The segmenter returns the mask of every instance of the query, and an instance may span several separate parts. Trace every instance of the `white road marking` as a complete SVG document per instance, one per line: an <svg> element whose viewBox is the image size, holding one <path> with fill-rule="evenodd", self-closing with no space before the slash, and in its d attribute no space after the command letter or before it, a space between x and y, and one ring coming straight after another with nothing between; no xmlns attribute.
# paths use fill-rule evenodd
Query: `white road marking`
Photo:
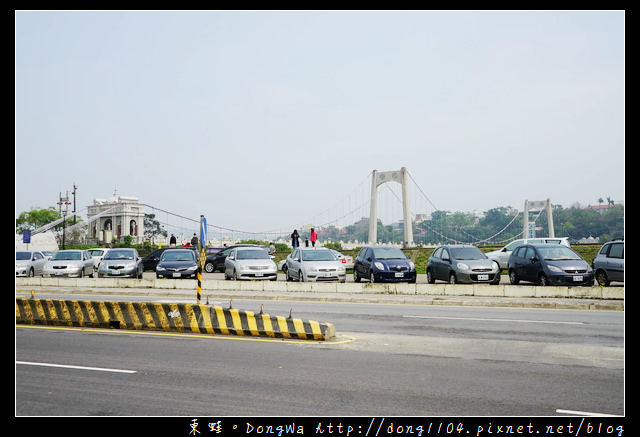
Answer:
<svg viewBox="0 0 640 437"><path fill-rule="evenodd" d="M458 320L488 321L505 322L530 323L558 324L577 325L582 325L583 322L554 321L535 320L515 319L482 318L455 317L429 316L424 316L404 315L403 318L435 319Z"/></svg>
<svg viewBox="0 0 640 437"><path fill-rule="evenodd" d="M84 370L90 370L107 372L124 373L138 373L132 370L116 369L106 368L90 367L80 366L66 365L46 363L29 362L21 361L16 361L16 364L49 367L66 368Z"/></svg>
<svg viewBox="0 0 640 437"><path fill-rule="evenodd" d="M618 415L606 414L589 412L570 410L558 409L557 408L556 413L563 414L569 414L581 416L594 416L613 417L619 417Z"/></svg>

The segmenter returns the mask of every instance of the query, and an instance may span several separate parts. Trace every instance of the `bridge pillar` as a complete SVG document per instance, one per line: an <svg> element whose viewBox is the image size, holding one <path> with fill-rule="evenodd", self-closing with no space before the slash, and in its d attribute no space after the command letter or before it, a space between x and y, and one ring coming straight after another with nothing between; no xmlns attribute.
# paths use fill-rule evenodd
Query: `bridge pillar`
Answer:
<svg viewBox="0 0 640 437"><path fill-rule="evenodd" d="M372 176L371 196L370 203L369 236L369 244L377 244L377 214L378 210L377 191L378 186L384 183L391 182L397 182L402 185L403 217L404 236L403 247L414 246L412 227L412 222L410 212L409 186L408 181L408 172L404 166L398 171L379 172L373 169Z"/></svg>

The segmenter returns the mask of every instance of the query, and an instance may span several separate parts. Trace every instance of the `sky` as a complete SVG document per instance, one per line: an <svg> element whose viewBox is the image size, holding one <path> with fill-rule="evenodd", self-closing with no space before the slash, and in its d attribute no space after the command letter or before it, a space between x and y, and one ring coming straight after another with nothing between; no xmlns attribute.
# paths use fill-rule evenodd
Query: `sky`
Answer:
<svg viewBox="0 0 640 437"><path fill-rule="evenodd" d="M362 186L370 194L370 173L407 169L415 186L437 210L469 212L509 206L522 211L525 200L547 200L564 207L596 205L599 198L624 203L624 109L625 11L44 11L15 11L15 213L55 206L60 196L75 186L78 211L116 193L138 198L141 203L197 221L203 214L210 225L256 232L284 228L328 212L347 197L348 205L336 207L343 212L355 205L350 193Z"/></svg>

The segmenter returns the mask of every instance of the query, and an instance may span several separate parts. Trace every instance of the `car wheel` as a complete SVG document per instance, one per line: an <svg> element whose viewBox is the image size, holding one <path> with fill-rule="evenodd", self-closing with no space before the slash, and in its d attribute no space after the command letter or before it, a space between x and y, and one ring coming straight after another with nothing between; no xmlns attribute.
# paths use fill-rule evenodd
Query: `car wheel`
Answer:
<svg viewBox="0 0 640 437"><path fill-rule="evenodd" d="M28 275L30 277L34 277L35 275L34 269L32 268L31 268Z"/></svg>
<svg viewBox="0 0 640 437"><path fill-rule="evenodd" d="M600 271L596 272L596 280L599 286L601 286L605 287L610 285L610 282L605 272L603 271Z"/></svg>
<svg viewBox="0 0 640 437"><path fill-rule="evenodd" d="M539 285L542 286L548 286L549 284L549 282L547 276L543 273L541 273L539 279Z"/></svg>
<svg viewBox="0 0 640 437"><path fill-rule="evenodd" d="M452 284L456 284L457 282L457 278L455 274L456 273L451 272L449 278L449 283Z"/></svg>
<svg viewBox="0 0 640 437"><path fill-rule="evenodd" d="M80 273L79 274L79 278L83 278L84 276L84 269L81 269Z"/></svg>
<svg viewBox="0 0 640 437"><path fill-rule="evenodd" d="M236 270L234 268L232 275L232 280L237 281L238 279Z"/></svg>
<svg viewBox="0 0 640 437"><path fill-rule="evenodd" d="M286 264L287 263L283 264L282 268L282 272L285 274L287 274L288 269Z"/></svg>
<svg viewBox="0 0 640 437"><path fill-rule="evenodd" d="M292 280L291 276L289 274L288 268L285 272L285 277L287 282L291 282Z"/></svg>
<svg viewBox="0 0 640 437"><path fill-rule="evenodd" d="M370 274L370 283L375 283L375 276L373 271L371 271Z"/></svg>
<svg viewBox="0 0 640 437"><path fill-rule="evenodd" d="M433 275L431 270L429 268L427 271L427 281L430 285L431 284L435 283L435 278Z"/></svg>
<svg viewBox="0 0 640 437"><path fill-rule="evenodd" d="M298 282L304 282L304 279L302 271L300 270L298 273Z"/></svg>
<svg viewBox="0 0 640 437"><path fill-rule="evenodd" d="M362 280L361 279L358 273L356 268L354 268L353 272L354 282L358 283Z"/></svg>
<svg viewBox="0 0 640 437"><path fill-rule="evenodd" d="M519 280L516 275L514 270L511 271L509 271L509 275L510 283L513 285L517 285L519 284Z"/></svg>
<svg viewBox="0 0 640 437"><path fill-rule="evenodd" d="M213 273L214 271L214 267L213 263L209 262L206 262L204 266L204 269L206 273Z"/></svg>

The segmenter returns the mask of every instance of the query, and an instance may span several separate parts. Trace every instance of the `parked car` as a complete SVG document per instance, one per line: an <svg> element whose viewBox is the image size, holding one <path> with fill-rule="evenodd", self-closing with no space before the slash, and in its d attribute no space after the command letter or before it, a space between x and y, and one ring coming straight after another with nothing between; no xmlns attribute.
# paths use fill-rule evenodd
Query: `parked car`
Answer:
<svg viewBox="0 0 640 437"><path fill-rule="evenodd" d="M286 276L287 281L313 282L328 281L338 281L342 283L346 282L346 269L343 263L329 249L320 247L298 247L291 252L286 259L286 267L283 266Z"/></svg>
<svg viewBox="0 0 640 437"><path fill-rule="evenodd" d="M141 279L143 274L143 267L142 260L136 249L124 248L113 248L108 250L102 259L98 268L98 277L131 277Z"/></svg>
<svg viewBox="0 0 640 437"><path fill-rule="evenodd" d="M506 270L508 267L508 263L509 257L514 249L524 244L561 244L570 247L570 244L567 237L541 237L539 238L532 238L518 239L511 242L499 250L488 252L484 255L498 263L501 270Z"/></svg>
<svg viewBox="0 0 640 437"><path fill-rule="evenodd" d="M143 267L144 271L155 271L158 263L163 253L167 250L191 250L196 252L195 248L191 246L187 247L183 246L167 246L155 250L142 258Z"/></svg>
<svg viewBox="0 0 640 437"><path fill-rule="evenodd" d="M95 267L93 259L87 250L58 250L45 264L43 270L43 277L49 277L53 276L58 277L82 277L86 275L93 278L95 271Z"/></svg>
<svg viewBox="0 0 640 437"><path fill-rule="evenodd" d="M582 285L589 286L594 284L594 272L590 265L574 251L565 245L555 244L526 244L516 248L510 256L508 264L508 271L511 284L517 285L521 280L536 283L543 286L550 285Z"/></svg>
<svg viewBox="0 0 640 437"><path fill-rule="evenodd" d="M19 251L15 253L16 263L16 277L29 276L27 277L41 276L43 273L43 268L47 260L44 254L39 251Z"/></svg>
<svg viewBox="0 0 640 437"><path fill-rule="evenodd" d="M197 276L197 268L198 268L196 251L187 247L182 248L177 248L170 250L165 250L160 257L155 269L157 278L191 278Z"/></svg>
<svg viewBox="0 0 640 437"><path fill-rule="evenodd" d="M594 259L592 265L597 283L601 286L609 286L612 281L619 282L624 282L624 240L609 241L603 245Z"/></svg>
<svg viewBox="0 0 640 437"><path fill-rule="evenodd" d="M474 246L468 245L446 245L437 248L430 257L427 264L427 282L432 284L437 280L447 281L452 284L459 283L483 283L498 284L500 281L500 270L495 262L489 259L481 250Z"/></svg>
<svg viewBox="0 0 640 437"><path fill-rule="evenodd" d="M240 244L236 245L233 245L223 249L215 253L207 254L204 266L203 268L205 272L210 273L217 271L224 272L225 270L225 260L226 258L232 250L238 247L256 247L261 248L269 252L269 248L263 245L249 244Z"/></svg>
<svg viewBox="0 0 640 437"><path fill-rule="evenodd" d="M353 268L354 264L353 259L353 257L346 255L346 256L339 252L339 251L332 249L330 249L339 260L344 264L347 269Z"/></svg>
<svg viewBox="0 0 640 437"><path fill-rule="evenodd" d="M87 250L92 257L94 261L94 265L96 270L100 269L99 268L100 263L106 253L109 249L107 248L90 248L92 249L87 249Z"/></svg>
<svg viewBox="0 0 640 437"><path fill-rule="evenodd" d="M40 252L44 255L47 260L50 259L54 252L53 251L45 250L41 250Z"/></svg>
<svg viewBox="0 0 640 437"><path fill-rule="evenodd" d="M366 246L361 249L354 262L353 274L355 282L359 282L363 279L367 279L371 282L404 282L415 283L417 277L415 265L399 248L391 246Z"/></svg>
<svg viewBox="0 0 640 437"><path fill-rule="evenodd" d="M242 280L269 280L273 281L277 280L277 266L267 251L259 247L235 247L228 255L225 260L225 271L224 273L225 279Z"/></svg>

